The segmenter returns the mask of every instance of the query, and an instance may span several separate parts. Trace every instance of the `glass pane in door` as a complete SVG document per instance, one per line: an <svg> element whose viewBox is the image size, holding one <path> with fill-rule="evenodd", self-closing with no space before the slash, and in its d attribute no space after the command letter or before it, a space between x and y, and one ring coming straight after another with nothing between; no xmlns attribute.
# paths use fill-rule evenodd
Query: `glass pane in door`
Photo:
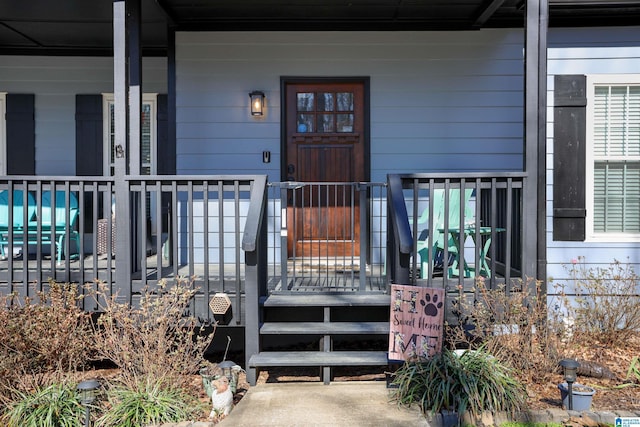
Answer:
<svg viewBox="0 0 640 427"><path fill-rule="evenodd" d="M334 94L332 93L319 93L318 96L318 103L317 110L320 111L333 111L334 109Z"/></svg>
<svg viewBox="0 0 640 427"><path fill-rule="evenodd" d="M318 114L318 132L334 132L335 127L334 124L334 114Z"/></svg>
<svg viewBox="0 0 640 427"><path fill-rule="evenodd" d="M354 114L336 114L337 121L336 128L336 132L353 132L353 126Z"/></svg>
<svg viewBox="0 0 640 427"><path fill-rule="evenodd" d="M297 111L314 111L314 93L297 93Z"/></svg>
<svg viewBox="0 0 640 427"><path fill-rule="evenodd" d="M337 111L353 111L353 93L347 92L336 93L337 97Z"/></svg>

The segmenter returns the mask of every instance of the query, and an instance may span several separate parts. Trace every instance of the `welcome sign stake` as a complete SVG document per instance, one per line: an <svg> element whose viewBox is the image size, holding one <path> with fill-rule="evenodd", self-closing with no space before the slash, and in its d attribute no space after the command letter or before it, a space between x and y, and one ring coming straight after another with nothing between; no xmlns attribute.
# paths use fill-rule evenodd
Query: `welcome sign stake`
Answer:
<svg viewBox="0 0 640 427"><path fill-rule="evenodd" d="M429 357L441 351L443 335L444 307L444 289L391 284L391 302L389 348L388 359L393 360L409 360Z"/></svg>

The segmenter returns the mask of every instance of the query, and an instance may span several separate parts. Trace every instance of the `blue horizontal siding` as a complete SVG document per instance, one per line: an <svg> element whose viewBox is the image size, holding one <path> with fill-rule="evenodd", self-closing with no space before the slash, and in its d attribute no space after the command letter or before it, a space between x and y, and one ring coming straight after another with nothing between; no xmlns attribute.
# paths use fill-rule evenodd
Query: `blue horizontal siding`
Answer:
<svg viewBox="0 0 640 427"><path fill-rule="evenodd" d="M75 175L75 94L96 94L113 92L113 59L108 57L3 56L0 65L0 91L11 93L26 93L35 95L36 141L36 175ZM143 72L144 90L148 92L167 93L167 68L166 59L158 58L145 58L143 62Z"/></svg>
<svg viewBox="0 0 640 427"><path fill-rule="evenodd" d="M523 141L523 32L519 30L484 30L475 32L300 32L249 33L245 32L177 32L176 38L178 173L206 171L207 166L217 173L261 173L274 171L279 177L279 164L262 164L253 154L268 151L280 153L281 126L280 79L284 76L366 76L370 77L371 157L371 179L383 181L390 172L440 171L446 168L476 170L522 170ZM258 121L248 116L248 91L264 90L267 100L266 116Z"/></svg>
<svg viewBox="0 0 640 427"><path fill-rule="evenodd" d="M593 241L577 242L561 242L553 241L552 201L553 189L553 77L557 74L613 74L640 73L640 27L622 27L618 28L591 28L551 29L549 33L548 66L548 121L547 132L548 136L547 149L547 221L547 244L548 276L556 282L567 282L570 278L568 271L572 264L572 260L583 259L587 269L607 268L616 260L625 263L629 262L636 272L640 272L640 242ZM554 293L556 288L552 285L549 292Z"/></svg>

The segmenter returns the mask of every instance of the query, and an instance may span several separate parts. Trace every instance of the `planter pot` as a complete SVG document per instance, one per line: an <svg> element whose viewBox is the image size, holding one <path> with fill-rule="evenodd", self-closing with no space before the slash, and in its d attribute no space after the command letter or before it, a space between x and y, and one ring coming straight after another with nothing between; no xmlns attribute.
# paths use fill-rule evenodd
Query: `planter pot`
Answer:
<svg viewBox="0 0 640 427"><path fill-rule="evenodd" d="M218 372L212 373L210 369L204 368L199 371L199 373L202 379L203 386L207 395L211 397L215 388L212 382L223 375ZM234 395L236 393L239 376L242 369L239 365L234 365L231 371L231 377L229 383L229 387Z"/></svg>
<svg viewBox="0 0 640 427"><path fill-rule="evenodd" d="M592 398L595 393L595 389L594 388L577 383L573 383L572 392L573 410L578 411L586 411L590 409ZM569 409L569 393L568 384L565 382L558 385L561 394L562 404L563 408Z"/></svg>
<svg viewBox="0 0 640 427"><path fill-rule="evenodd" d="M442 421L442 426L445 427L455 427L460 425L460 418L458 413L454 411L444 410L441 411Z"/></svg>
<svg viewBox="0 0 640 427"><path fill-rule="evenodd" d="M211 398L213 391L214 387L212 383L217 376L211 374L209 369L208 368L204 368L199 371L200 376L201 376L204 389L207 395Z"/></svg>

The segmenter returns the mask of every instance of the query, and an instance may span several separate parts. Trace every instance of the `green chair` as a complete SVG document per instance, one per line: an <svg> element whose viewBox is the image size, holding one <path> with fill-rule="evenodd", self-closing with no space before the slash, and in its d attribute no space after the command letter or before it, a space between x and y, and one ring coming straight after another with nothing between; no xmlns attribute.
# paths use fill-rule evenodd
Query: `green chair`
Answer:
<svg viewBox="0 0 640 427"><path fill-rule="evenodd" d="M27 221L32 220L35 214L36 208L35 200L31 194L27 192L27 199L25 204L24 196L25 192L22 190L13 190L13 213L12 224L9 224L9 193L6 189L0 192L0 255L3 259L7 257L6 248L9 243L9 229L11 229L13 235L12 240L14 244L23 244L24 236L24 226L25 210Z"/></svg>
<svg viewBox="0 0 640 427"><path fill-rule="evenodd" d="M47 243L55 242L56 248L56 256L58 264L61 263L63 252L66 257L64 245L64 240L67 235L67 227L68 229L68 237L74 241L76 245L76 250L79 251L80 245L80 237L76 228L76 224L79 213L78 202L77 198L73 192L69 193L69 206L66 205L66 191L56 191L55 196L55 207L52 203L52 191L43 191L42 196L42 204L41 213L37 220L29 222L29 232L32 240L37 240L37 232L40 231L40 242ZM68 228L67 225L67 210L69 215ZM55 211L55 223L53 223L54 213ZM40 224L40 229L38 230L38 221Z"/></svg>
<svg viewBox="0 0 640 427"><path fill-rule="evenodd" d="M426 224L426 232L417 243L417 249L421 259L421 278L426 278L433 274L433 270L440 267L449 274L458 268L457 261L459 257L457 244L449 232L445 238L444 231L446 210L445 189L440 189L433 190L434 220L431 225L429 219L429 207L425 209L418 220L418 225ZM460 229L460 189L449 189L448 230ZM473 193L473 189L465 189L464 195L465 219L473 218L474 213L472 207L468 204ZM447 249L448 260L444 260L445 244ZM429 262L429 256L432 252L433 268ZM431 248L429 244L429 234L433 235ZM465 264L465 275L470 274Z"/></svg>

